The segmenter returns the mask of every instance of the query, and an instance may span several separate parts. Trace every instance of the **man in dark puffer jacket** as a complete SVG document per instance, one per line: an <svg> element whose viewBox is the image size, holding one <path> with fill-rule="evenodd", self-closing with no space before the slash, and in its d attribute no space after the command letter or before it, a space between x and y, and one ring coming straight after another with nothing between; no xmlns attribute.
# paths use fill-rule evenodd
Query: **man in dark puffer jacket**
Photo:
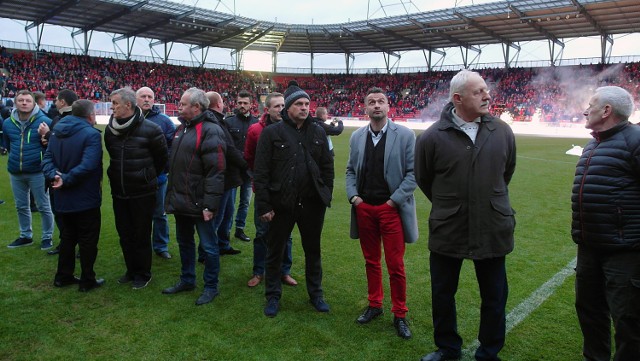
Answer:
<svg viewBox="0 0 640 361"><path fill-rule="evenodd" d="M196 280L195 270L196 258L194 230L197 230L201 245L204 250L204 291L196 301L196 305L202 305L211 302L218 294L219 253L217 239L214 232L213 221L220 208L225 185L225 157L227 149L224 132L213 120L208 111L209 102L203 90L196 88L189 88L181 98L179 107L181 124L175 134L172 146L168 184L168 190L165 203L166 212L174 214L176 226L176 237L179 247L182 266L180 279L177 284L162 291L166 295L195 289Z"/></svg>
<svg viewBox="0 0 640 361"><path fill-rule="evenodd" d="M615 350L614 361L631 360L640 360L640 257L640 161L640 128L627 120L634 110L633 98L626 90L612 85L598 88L589 102L589 108L583 113L587 119L585 127L592 130L593 139L586 146L576 168L572 194L572 238L578 245L576 276L576 309L583 336L583 354L586 360L610 360L611 319L615 330Z"/></svg>
<svg viewBox="0 0 640 361"><path fill-rule="evenodd" d="M160 127L144 117L141 110L137 105L135 93L129 88L114 90L110 95L113 113L105 130L105 145L110 157L110 162L107 172L110 181L116 227L118 232L127 270L118 282L122 284L131 282L134 289L144 288L151 279L152 248L151 243L152 219L156 200L157 178L167 163L168 151L165 137Z"/></svg>

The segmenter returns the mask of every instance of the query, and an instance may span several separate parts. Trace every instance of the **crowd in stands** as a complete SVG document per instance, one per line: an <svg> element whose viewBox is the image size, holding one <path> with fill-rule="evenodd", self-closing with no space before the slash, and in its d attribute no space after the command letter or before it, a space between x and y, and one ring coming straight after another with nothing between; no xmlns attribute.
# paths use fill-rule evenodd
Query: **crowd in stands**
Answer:
<svg viewBox="0 0 640 361"><path fill-rule="evenodd" d="M252 111L258 115L260 96L273 91L283 92L290 80L295 79L311 96L312 111L319 106L326 107L330 115L336 117L364 117L363 99L368 89L374 86L385 89L391 105L390 118L417 118L425 120L435 119L448 100L449 81L456 72L431 72L407 74L370 74L348 75L344 74L288 75L269 77L265 74L118 60L65 54L24 52L9 52L5 50L0 55L0 69L3 75L0 84L4 84L3 97L12 97L20 88L44 92L48 99L53 99L60 88L74 89L81 98L107 102L110 91L126 86L137 89L143 86L149 86L156 94L156 102L165 104L168 113L175 110L182 92L193 86L208 90L216 90L223 96L227 112L235 108L235 100L239 90L246 89L255 94ZM492 111L496 116L508 111L514 121L529 121L533 119L550 122L583 120L582 114L589 96L600 85L616 85L627 89L636 99L640 99L640 63L602 65L584 65L565 67L490 69L478 70L492 89Z"/></svg>

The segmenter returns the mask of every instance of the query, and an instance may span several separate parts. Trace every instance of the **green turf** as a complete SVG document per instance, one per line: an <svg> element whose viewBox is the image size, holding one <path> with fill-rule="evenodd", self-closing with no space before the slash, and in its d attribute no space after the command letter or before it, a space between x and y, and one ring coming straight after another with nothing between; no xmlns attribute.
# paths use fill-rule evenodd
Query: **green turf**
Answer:
<svg viewBox="0 0 640 361"><path fill-rule="evenodd" d="M252 244L233 240L232 245L243 252L239 255L221 257L220 295L213 303L198 307L193 304L199 291L167 296L159 292L177 281L180 267L172 220L170 251L175 257L167 261L154 256L153 279L147 288L138 291L116 283L125 270L114 225L108 181L105 176L102 232L95 270L108 281L104 287L83 295L74 288L57 289L52 286L57 257L48 256L36 246L12 250L5 247L18 236L17 218L6 168L6 156L0 158L0 198L6 201L0 209L0 360L378 360L416 360L433 349L427 246L427 221L430 205L422 193L416 190L421 237L418 243L407 246L406 259L409 317L414 337L407 342L396 336L392 324L388 285L385 277L385 315L365 327L353 322L367 303L364 264L358 242L348 238L350 212L344 189L344 177L350 128L342 135L333 139L336 152L336 176L333 207L327 211L323 239L324 296L332 308L329 314L316 313L309 304L304 284L303 254L298 235L294 233L294 260L292 275L302 283L294 288L285 286L279 315L272 320L263 316L263 285L250 289L245 285L252 272ZM507 259L510 293L507 312L515 307L575 257L575 247L570 238L570 193L576 157L563 154L573 144L585 145L586 140L518 136L518 165L510 189L513 206L517 210L516 249ZM501 355L504 360L580 360L581 338L573 306L573 279L571 275L552 296L507 335L506 345ZM474 340L478 330L479 294L471 262L465 262L457 297L459 330L466 347ZM40 221L37 213L34 218L35 239L40 237ZM201 285L202 265L197 265L198 280ZM252 218L246 233L254 235ZM105 169L109 161L105 152Z"/></svg>

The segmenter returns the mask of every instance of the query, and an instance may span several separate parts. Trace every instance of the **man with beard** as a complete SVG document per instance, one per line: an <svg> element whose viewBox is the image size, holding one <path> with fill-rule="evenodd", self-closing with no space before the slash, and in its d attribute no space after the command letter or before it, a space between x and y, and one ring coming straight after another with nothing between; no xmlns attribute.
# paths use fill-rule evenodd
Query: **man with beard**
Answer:
<svg viewBox="0 0 640 361"><path fill-rule="evenodd" d="M224 191L226 145L224 139L225 135L220 126L215 123L207 110L209 101L204 91L197 88L189 88L181 98L179 108L181 124L176 132L171 155L167 196L165 205L168 213L174 214L176 227L176 237L179 247L182 267L179 281L173 286L163 290L162 294L174 294L195 289L196 281L196 252L194 231L198 232L200 243L204 251L204 270L203 274L204 286L202 294L196 301L195 305L203 305L212 301L218 294L218 278L220 267L218 246L212 223L221 206L220 201Z"/></svg>
<svg viewBox="0 0 640 361"><path fill-rule="evenodd" d="M110 94L113 113L105 130L105 145L110 157L110 162L107 172L110 181L115 221L126 266L126 273L117 281L121 284L132 283L132 289L140 289L147 286L152 277L151 270L152 257L151 236L152 220L156 202L157 178L166 166L168 156L166 140L161 128L150 120L145 119L141 109L137 105L135 92L129 88L120 88Z"/></svg>
<svg viewBox="0 0 640 361"><path fill-rule="evenodd" d="M251 114L252 96L247 90L241 90L238 94L236 101L236 110L234 115L225 119L237 149L244 151L248 128L253 124L257 123L258 119ZM238 240L248 242L252 239L244 233L244 229L248 213L248 209L252 194L251 180L248 174L244 172L242 185L234 189L234 193L228 201L228 206L234 207L237 190L240 190L239 202L235 221L236 229L234 235ZM227 214L222 224L221 228L225 232L222 236L229 238L232 226L233 212Z"/></svg>
<svg viewBox="0 0 640 361"><path fill-rule="evenodd" d="M330 308L324 299L322 285L321 236L326 209L330 204L333 190L334 172L333 158L329 150L324 130L313 121L309 114L310 96L296 85L292 84L285 92L285 105L282 113L282 121L264 128L258 142L254 167L254 182L256 193L256 206L262 222L270 222L267 243L266 274L265 294L267 302L263 313L268 317L275 317L279 310L279 301L282 295L281 278L281 270L284 251L294 225L298 226L305 255L305 276L308 295L313 306L318 312L329 312Z"/></svg>
<svg viewBox="0 0 640 361"><path fill-rule="evenodd" d="M381 88L371 88L365 98L366 111L370 121L368 125L357 130L352 135L350 141L350 155L347 163L346 182L347 197L352 205L350 238L359 239L365 262L368 290L369 305L356 321L361 324L366 324L383 313L383 295L381 256L381 244L383 249L389 277L394 325L399 336L407 340L412 336L405 317L408 310L406 306L406 277L404 263L405 243L415 243L418 238L418 229L415 202L413 194L416 187L414 172L414 159L415 137L414 131L388 120L389 105L387 97Z"/></svg>
<svg viewBox="0 0 640 361"><path fill-rule="evenodd" d="M167 182L168 162L158 177L158 187L156 191L156 204L153 215L152 242L154 252L163 259L171 259L171 255L168 251L169 235L169 226L167 216L164 209L164 204L167 186ZM170 150L176 128L172 121L166 115L161 113L158 107L154 105L154 92L148 87L142 87L136 91L136 96L137 104L141 109L145 118L157 124L162 130L166 140L168 149Z"/></svg>

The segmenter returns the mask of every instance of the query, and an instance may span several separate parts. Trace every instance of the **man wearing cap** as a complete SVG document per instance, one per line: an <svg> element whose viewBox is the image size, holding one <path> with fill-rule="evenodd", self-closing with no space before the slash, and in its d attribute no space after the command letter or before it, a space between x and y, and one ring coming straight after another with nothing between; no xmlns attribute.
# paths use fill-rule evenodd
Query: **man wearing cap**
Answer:
<svg viewBox="0 0 640 361"><path fill-rule="evenodd" d="M254 180L257 213L262 221L270 223L267 239L267 248L265 284L265 294L267 302L263 313L268 317L275 317L279 310L279 302L282 293L281 270L284 250L294 225L298 226L305 255L305 276L308 294L312 305L319 312L329 312L329 306L323 298L320 242L326 208L331 203L334 175L333 159L328 147L325 131L313 121L309 114L310 96L298 87L297 83L290 84L284 94L285 106L282 112L282 121L264 128L258 142L254 167Z"/></svg>

